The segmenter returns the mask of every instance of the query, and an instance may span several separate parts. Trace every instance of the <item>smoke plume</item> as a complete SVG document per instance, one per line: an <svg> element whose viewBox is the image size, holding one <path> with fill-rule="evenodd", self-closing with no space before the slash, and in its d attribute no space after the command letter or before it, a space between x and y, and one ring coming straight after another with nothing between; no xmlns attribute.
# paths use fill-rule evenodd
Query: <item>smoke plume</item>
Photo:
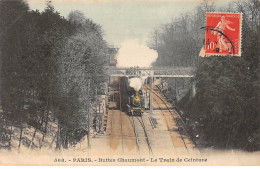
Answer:
<svg viewBox="0 0 260 169"><path fill-rule="evenodd" d="M141 78L137 77L133 77L135 78L131 78L129 81L129 85L135 89L137 91L141 89L142 83L143 83Z"/></svg>
<svg viewBox="0 0 260 169"><path fill-rule="evenodd" d="M158 57L158 53L155 50L151 49L144 45L140 44L138 40L136 40L130 39L132 40L127 40L122 43L120 48L118 52L117 59L117 65L115 66L122 67L137 67L135 66L142 67L148 67L152 66L152 63L154 63Z"/></svg>

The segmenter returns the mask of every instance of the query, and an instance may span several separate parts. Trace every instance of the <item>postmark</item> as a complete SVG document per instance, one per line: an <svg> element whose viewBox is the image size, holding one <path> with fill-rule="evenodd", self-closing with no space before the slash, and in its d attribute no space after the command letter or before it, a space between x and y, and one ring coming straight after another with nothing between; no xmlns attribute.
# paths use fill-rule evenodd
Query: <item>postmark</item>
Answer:
<svg viewBox="0 0 260 169"><path fill-rule="evenodd" d="M223 13L207 12L206 15L206 20L205 41L205 56L218 55L240 56L241 56L241 39L242 14L240 13Z"/></svg>

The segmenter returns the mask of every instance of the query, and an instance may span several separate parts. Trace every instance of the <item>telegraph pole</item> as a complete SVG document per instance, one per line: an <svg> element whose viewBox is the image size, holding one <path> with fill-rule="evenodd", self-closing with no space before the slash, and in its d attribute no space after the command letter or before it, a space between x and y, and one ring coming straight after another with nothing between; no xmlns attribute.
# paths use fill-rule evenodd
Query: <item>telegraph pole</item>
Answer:
<svg viewBox="0 0 260 169"><path fill-rule="evenodd" d="M88 124L87 129L88 127L87 141L88 139L88 148L91 148L90 143L90 110L89 112L90 108L90 94L89 96L90 90L90 79L88 79L88 83L87 96L88 97L87 104L88 107L87 108Z"/></svg>
<svg viewBox="0 0 260 169"><path fill-rule="evenodd" d="M94 124L93 125L96 133L97 129L97 118L98 120L97 116L99 115L97 113L98 109L97 111L98 103L98 99L97 92L97 88L96 86L95 94L96 100L96 104L95 105L96 109L95 116L93 122Z"/></svg>
<svg viewBox="0 0 260 169"><path fill-rule="evenodd" d="M96 101L96 111L95 116L97 116L97 111L98 101L97 90L97 86L95 91Z"/></svg>
<svg viewBox="0 0 260 169"><path fill-rule="evenodd" d="M98 125L99 129L98 127L98 133L100 133L101 127L101 116L100 109L101 105L100 104L102 103L99 102L98 108L99 106L98 119L99 119L98 123L99 127Z"/></svg>
<svg viewBox="0 0 260 169"><path fill-rule="evenodd" d="M153 110L152 103L152 88L153 78L154 77L150 76L150 91L149 95L150 105L150 112L151 114Z"/></svg>
<svg viewBox="0 0 260 169"><path fill-rule="evenodd" d="M120 86L120 79L119 82L119 92L118 90L119 94L119 105L120 111L122 111L121 104L121 98L120 89L121 91Z"/></svg>
<svg viewBox="0 0 260 169"><path fill-rule="evenodd" d="M177 78L175 78L175 92L176 100L177 102L177 97L178 93L177 90Z"/></svg>

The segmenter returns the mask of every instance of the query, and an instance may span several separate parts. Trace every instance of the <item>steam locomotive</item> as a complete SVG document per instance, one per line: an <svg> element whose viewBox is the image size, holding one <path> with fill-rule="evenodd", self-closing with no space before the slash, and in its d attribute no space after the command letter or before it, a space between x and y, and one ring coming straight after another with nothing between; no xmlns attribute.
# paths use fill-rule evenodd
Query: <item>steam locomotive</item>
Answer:
<svg viewBox="0 0 260 169"><path fill-rule="evenodd" d="M126 88L128 96L127 111L128 115L132 115L133 116L137 115L142 116L142 115L144 112L144 100L143 96L142 87L140 90L136 90L132 87L129 84L129 79L131 78L126 78L125 83L126 81Z"/></svg>

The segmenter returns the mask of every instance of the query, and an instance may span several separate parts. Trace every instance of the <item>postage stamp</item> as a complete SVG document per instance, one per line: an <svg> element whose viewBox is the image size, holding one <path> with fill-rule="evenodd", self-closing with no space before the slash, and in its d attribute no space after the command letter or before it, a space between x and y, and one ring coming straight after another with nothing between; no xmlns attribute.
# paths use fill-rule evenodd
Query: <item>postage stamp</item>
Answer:
<svg viewBox="0 0 260 169"><path fill-rule="evenodd" d="M237 56L241 56L241 38L242 14L240 13L221 13L210 12L206 13L206 21L205 42L205 53L207 56L216 55L224 55Z"/></svg>

